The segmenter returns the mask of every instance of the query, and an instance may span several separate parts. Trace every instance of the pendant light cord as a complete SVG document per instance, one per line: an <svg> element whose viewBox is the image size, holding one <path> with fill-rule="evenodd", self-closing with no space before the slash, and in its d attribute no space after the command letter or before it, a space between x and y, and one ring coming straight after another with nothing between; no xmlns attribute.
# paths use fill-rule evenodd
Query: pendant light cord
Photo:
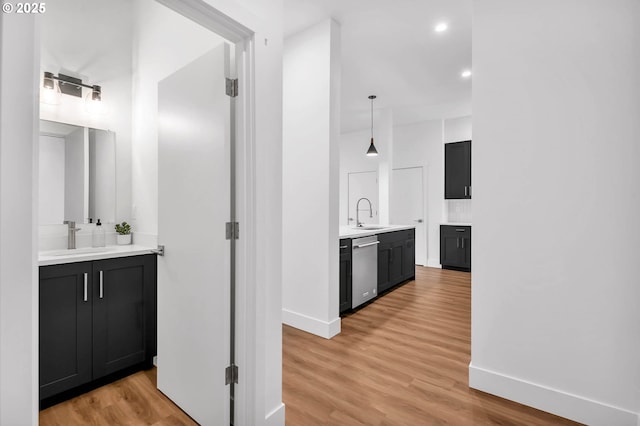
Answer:
<svg viewBox="0 0 640 426"><path fill-rule="evenodd" d="M373 102L374 98L371 98L371 137L373 141Z"/></svg>

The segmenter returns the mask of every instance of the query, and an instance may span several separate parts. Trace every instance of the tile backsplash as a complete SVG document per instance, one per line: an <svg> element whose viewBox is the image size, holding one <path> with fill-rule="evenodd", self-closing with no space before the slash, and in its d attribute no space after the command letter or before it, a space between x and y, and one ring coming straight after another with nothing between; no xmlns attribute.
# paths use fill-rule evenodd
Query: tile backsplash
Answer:
<svg viewBox="0 0 640 426"><path fill-rule="evenodd" d="M465 223L472 223L472 200L463 199L465 200L446 200L447 206L447 221L454 223L458 222Z"/></svg>

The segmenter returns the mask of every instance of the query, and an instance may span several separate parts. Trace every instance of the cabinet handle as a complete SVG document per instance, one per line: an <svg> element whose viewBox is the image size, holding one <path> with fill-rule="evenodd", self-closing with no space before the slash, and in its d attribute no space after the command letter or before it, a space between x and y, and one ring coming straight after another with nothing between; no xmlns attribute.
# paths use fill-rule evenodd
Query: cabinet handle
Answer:
<svg viewBox="0 0 640 426"><path fill-rule="evenodd" d="M457 248L460 248L459 238L456 238L456 244Z"/></svg>
<svg viewBox="0 0 640 426"><path fill-rule="evenodd" d="M467 229L461 228L456 228L456 232L465 232L466 230Z"/></svg>
<svg viewBox="0 0 640 426"><path fill-rule="evenodd" d="M87 302L88 300L88 295L87 290L88 292L88 273L85 272L84 275L84 302Z"/></svg>
<svg viewBox="0 0 640 426"><path fill-rule="evenodd" d="M102 269L99 273L99 298L102 299L103 297L103 273Z"/></svg>
<svg viewBox="0 0 640 426"><path fill-rule="evenodd" d="M468 191L467 186L464 186L464 188L465 196L469 195L468 194Z"/></svg>
<svg viewBox="0 0 640 426"><path fill-rule="evenodd" d="M370 246L379 244L380 242L378 241L373 242L364 244L358 245L353 246L353 248L361 248Z"/></svg>
<svg viewBox="0 0 640 426"><path fill-rule="evenodd" d="M340 246L340 249L345 249L349 247L346 245L342 246Z"/></svg>
<svg viewBox="0 0 640 426"><path fill-rule="evenodd" d="M461 238L461 244L462 242L461 247L462 248L464 249L464 238Z"/></svg>

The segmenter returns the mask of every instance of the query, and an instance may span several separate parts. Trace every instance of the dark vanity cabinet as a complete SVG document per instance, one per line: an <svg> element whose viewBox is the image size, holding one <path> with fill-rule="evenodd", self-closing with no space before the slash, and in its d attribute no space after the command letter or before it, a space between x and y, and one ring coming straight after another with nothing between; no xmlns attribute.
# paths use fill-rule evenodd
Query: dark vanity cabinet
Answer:
<svg viewBox="0 0 640 426"><path fill-rule="evenodd" d="M40 400L45 399L128 368L150 368L156 351L156 255L144 255L40 267L39 300Z"/></svg>
<svg viewBox="0 0 640 426"><path fill-rule="evenodd" d="M415 278L415 229L406 230L382 233L378 235L378 294L383 292L406 280Z"/></svg>
<svg viewBox="0 0 640 426"><path fill-rule="evenodd" d="M341 314L352 309L352 286L351 282L352 276L351 260L352 250L352 239L341 239L340 242L339 254L340 258L339 263L340 275L340 287L339 292L340 296L339 303L339 311Z"/></svg>
<svg viewBox="0 0 640 426"><path fill-rule="evenodd" d="M471 199L471 141L464 141L460 142L449 143L445 144L445 199Z"/></svg>
<svg viewBox="0 0 640 426"><path fill-rule="evenodd" d="M471 271L471 226L460 226L440 225L440 262L443 269L451 269L465 271Z"/></svg>

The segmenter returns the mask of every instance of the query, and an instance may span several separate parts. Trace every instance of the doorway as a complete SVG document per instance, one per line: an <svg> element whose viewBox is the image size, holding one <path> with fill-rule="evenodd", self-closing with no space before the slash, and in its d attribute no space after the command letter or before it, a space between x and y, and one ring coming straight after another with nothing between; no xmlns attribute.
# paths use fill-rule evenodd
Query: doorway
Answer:
<svg viewBox="0 0 640 426"><path fill-rule="evenodd" d="M225 226L229 222L247 223L244 236L249 237L250 223L255 207L249 195L255 182L245 176L254 173L254 165L247 153L252 152L253 134L249 131L253 106L248 70L252 67L253 32L199 0L186 1L160 0L143 2L150 7L148 20L137 22L130 46L149 48L156 54L167 54L181 59L162 69L137 49L136 75L119 77L133 87L135 103L132 130L119 132L122 139L136 139L136 160L149 161L141 166L135 163L129 185L143 187L144 202L131 208L133 220L138 229L139 245L154 246L153 237L143 242L145 226L154 221L152 212L158 214L155 233L158 243L166 245L166 256L158 261L159 322L158 383L161 390L197 421L203 424L233 423L237 411L239 424L248 411L246 393L255 379L254 370L247 359L247 335L254 325L255 312L245 309L249 301L234 301L231 284L234 277L243 295L251 295L245 278L254 267L255 259L247 247L226 239ZM188 61L181 52L171 52L163 38L149 29L150 23L168 14L178 16L187 24L231 42ZM103 88L104 100L119 101L126 90L117 91L96 66L89 78L107 80ZM236 354L247 366L239 380L226 381L226 368L235 363ZM227 78L237 69L237 98L232 102L227 94ZM97 6L113 13L128 2L99 2ZM78 12L78 1L69 0L60 6ZM231 328L237 316L241 321L237 331L238 339L233 339ZM57 62L74 69L80 68L72 59ZM237 146L228 142L236 135L231 123L238 125ZM158 207L153 209L154 183L158 192ZM153 154L158 155L159 168L156 176L153 164ZM243 272L236 274L234 258L243 265ZM237 198L231 191L235 181L240 181ZM125 121L114 108L114 122ZM160 129L156 123L156 108L160 114ZM116 66L109 64L111 74L117 74ZM116 51L117 47L105 46L105 51ZM236 112L231 105L237 102L240 106ZM107 116L100 119L106 124L111 119ZM232 390L236 385L238 392L232 398ZM113 104L126 109L123 102ZM180 342L179 337L192 339Z"/></svg>
<svg viewBox="0 0 640 426"><path fill-rule="evenodd" d="M415 226L416 249L415 256L415 263L422 266L426 266L427 262L427 246L425 213L424 174L423 167L410 167L393 169L392 176L392 184L390 208L390 215L391 223L399 225L410 225Z"/></svg>

